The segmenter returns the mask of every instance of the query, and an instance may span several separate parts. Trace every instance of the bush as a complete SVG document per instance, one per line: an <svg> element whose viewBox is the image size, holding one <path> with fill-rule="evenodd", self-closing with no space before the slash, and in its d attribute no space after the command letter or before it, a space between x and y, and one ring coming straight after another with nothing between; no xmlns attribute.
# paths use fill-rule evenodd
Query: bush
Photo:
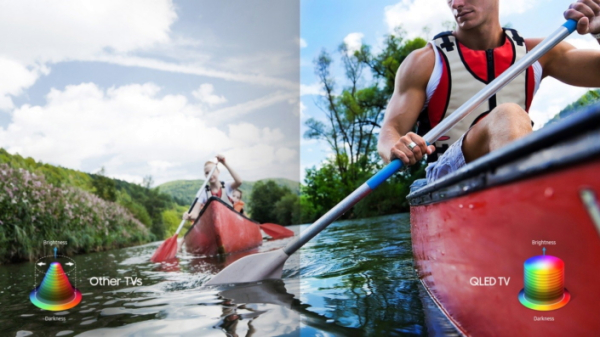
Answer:
<svg viewBox="0 0 600 337"><path fill-rule="evenodd" d="M294 208L299 209L299 201L296 201L297 195L293 194L287 186L282 186L270 179L265 182L261 181L256 182L252 190L249 200L249 207L251 210L251 215L253 219L261 223L278 223L284 225L289 225L299 219L298 211L294 211Z"/></svg>
<svg viewBox="0 0 600 337"><path fill-rule="evenodd" d="M57 187L47 183L43 176L33 174L24 169L14 169L5 164L0 164L0 262L8 262L22 260L32 260L46 254L43 244L43 240L52 240L69 241L63 250L64 254L96 251L127 246L150 241L151 236L147 228L124 208L116 203L106 201L93 194L74 187Z"/></svg>
<svg viewBox="0 0 600 337"><path fill-rule="evenodd" d="M290 193L289 188L280 186L271 180L265 181L267 182L260 181L255 184L249 199L249 206L252 210L251 214L253 219L261 223L276 222L277 220L273 211L275 203L281 199L286 193Z"/></svg>
<svg viewBox="0 0 600 337"><path fill-rule="evenodd" d="M300 199L297 195L290 192L284 195L280 200L276 202L272 211L277 223L281 225L286 226L293 224L298 224L301 222L300 215Z"/></svg>
<svg viewBox="0 0 600 337"><path fill-rule="evenodd" d="M371 171L364 171L357 175L357 182L352 185L343 181L342 177L330 161L325 161L320 168L313 167L306 170L306 177L302 186L302 196L300 200L301 218L302 223L311 222L323 215L383 167L379 165L374 166ZM423 162L418 165L414 165L408 170L401 173L396 173L342 216L342 218L363 218L409 211L409 207L406 197L409 192L409 187L414 180L425 176L425 163Z"/></svg>
<svg viewBox="0 0 600 337"><path fill-rule="evenodd" d="M177 205L175 208L166 210L162 212L162 221L165 225L166 229L166 235L169 236L173 235L181 222L183 213L188 211L187 207ZM191 223L189 220L184 226L181 233L185 234L191 225Z"/></svg>

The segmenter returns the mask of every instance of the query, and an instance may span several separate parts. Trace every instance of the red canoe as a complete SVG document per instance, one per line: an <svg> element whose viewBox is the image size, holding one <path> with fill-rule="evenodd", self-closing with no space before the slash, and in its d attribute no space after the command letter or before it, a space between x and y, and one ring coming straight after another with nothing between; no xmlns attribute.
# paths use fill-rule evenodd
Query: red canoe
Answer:
<svg viewBox="0 0 600 337"><path fill-rule="evenodd" d="M444 314L462 334L477 336L600 336L600 105L596 105L553 125L548 126L521 140L474 162L461 170L437 182L410 194L412 243L417 273L426 290ZM522 305L518 296L524 285L524 262L530 258L543 254L544 246L546 255L554 256L564 261L564 287L572 297L563 308L550 311L536 311Z"/></svg>
<svg viewBox="0 0 600 337"><path fill-rule="evenodd" d="M198 219L185 235L184 240L187 251L193 254L204 255L210 256L220 254L227 254L245 250L256 247L261 245L263 239L258 223L244 216L236 211L220 199L211 196L202 210Z"/></svg>

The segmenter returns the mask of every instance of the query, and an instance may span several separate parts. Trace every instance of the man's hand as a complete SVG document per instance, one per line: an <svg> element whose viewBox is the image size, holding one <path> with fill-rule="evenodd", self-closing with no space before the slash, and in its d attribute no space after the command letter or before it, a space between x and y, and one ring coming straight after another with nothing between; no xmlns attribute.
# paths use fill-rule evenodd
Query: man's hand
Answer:
<svg viewBox="0 0 600 337"><path fill-rule="evenodd" d="M569 9L564 12L565 19L572 19L577 21L577 30L579 34L588 34L586 33L596 34L600 34L600 0L578 0L577 2L573 3L569 6Z"/></svg>
<svg viewBox="0 0 600 337"><path fill-rule="evenodd" d="M435 147L432 145L428 146L423 138L412 132L410 132L400 138L392 148L390 158L398 158L406 165L413 165L422 159L424 154L431 154L435 151Z"/></svg>
<svg viewBox="0 0 600 337"><path fill-rule="evenodd" d="M217 160L223 164L225 164L225 156L220 154L216 156Z"/></svg>

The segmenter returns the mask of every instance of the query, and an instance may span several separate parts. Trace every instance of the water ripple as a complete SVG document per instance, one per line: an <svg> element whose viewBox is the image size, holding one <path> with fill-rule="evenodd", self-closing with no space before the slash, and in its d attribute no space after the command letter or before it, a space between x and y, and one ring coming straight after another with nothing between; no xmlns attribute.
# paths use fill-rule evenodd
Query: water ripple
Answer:
<svg viewBox="0 0 600 337"><path fill-rule="evenodd" d="M224 258L192 256L181 251L176 262L159 264L150 263L149 259L160 243L72 257L78 266L77 278L69 278L83 294L82 302L75 308L57 313L41 310L29 303L28 296L34 284L32 263L0 266L0 292L2 296L0 311L0 323L5 333L20 336L36 334L61 336L75 334L83 336L177 335L184 336L281 336L286 335L363 336L425 335L426 331L417 280L413 270L408 214L336 222L287 260L282 279L230 286L208 287L202 286L217 272L236 259L248 254L282 248L290 239L266 241L257 249ZM121 278L119 285L91 286L91 277ZM142 279L142 285L125 283L125 277ZM47 321L48 316L63 317L65 321ZM307 226L292 226L296 234Z"/></svg>

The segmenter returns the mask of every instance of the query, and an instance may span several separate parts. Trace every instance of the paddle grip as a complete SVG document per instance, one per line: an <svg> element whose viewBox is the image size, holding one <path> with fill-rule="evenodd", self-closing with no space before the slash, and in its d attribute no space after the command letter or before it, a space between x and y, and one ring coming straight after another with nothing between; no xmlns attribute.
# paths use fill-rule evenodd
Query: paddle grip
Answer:
<svg viewBox="0 0 600 337"><path fill-rule="evenodd" d="M577 25L577 21L576 21L572 19L568 19L563 25L563 27L567 28L570 34L571 33L575 31Z"/></svg>
<svg viewBox="0 0 600 337"><path fill-rule="evenodd" d="M399 159L394 159L386 166L367 181L366 184L370 187L368 188L374 189L384 182L386 180L396 172L403 166L403 162Z"/></svg>

